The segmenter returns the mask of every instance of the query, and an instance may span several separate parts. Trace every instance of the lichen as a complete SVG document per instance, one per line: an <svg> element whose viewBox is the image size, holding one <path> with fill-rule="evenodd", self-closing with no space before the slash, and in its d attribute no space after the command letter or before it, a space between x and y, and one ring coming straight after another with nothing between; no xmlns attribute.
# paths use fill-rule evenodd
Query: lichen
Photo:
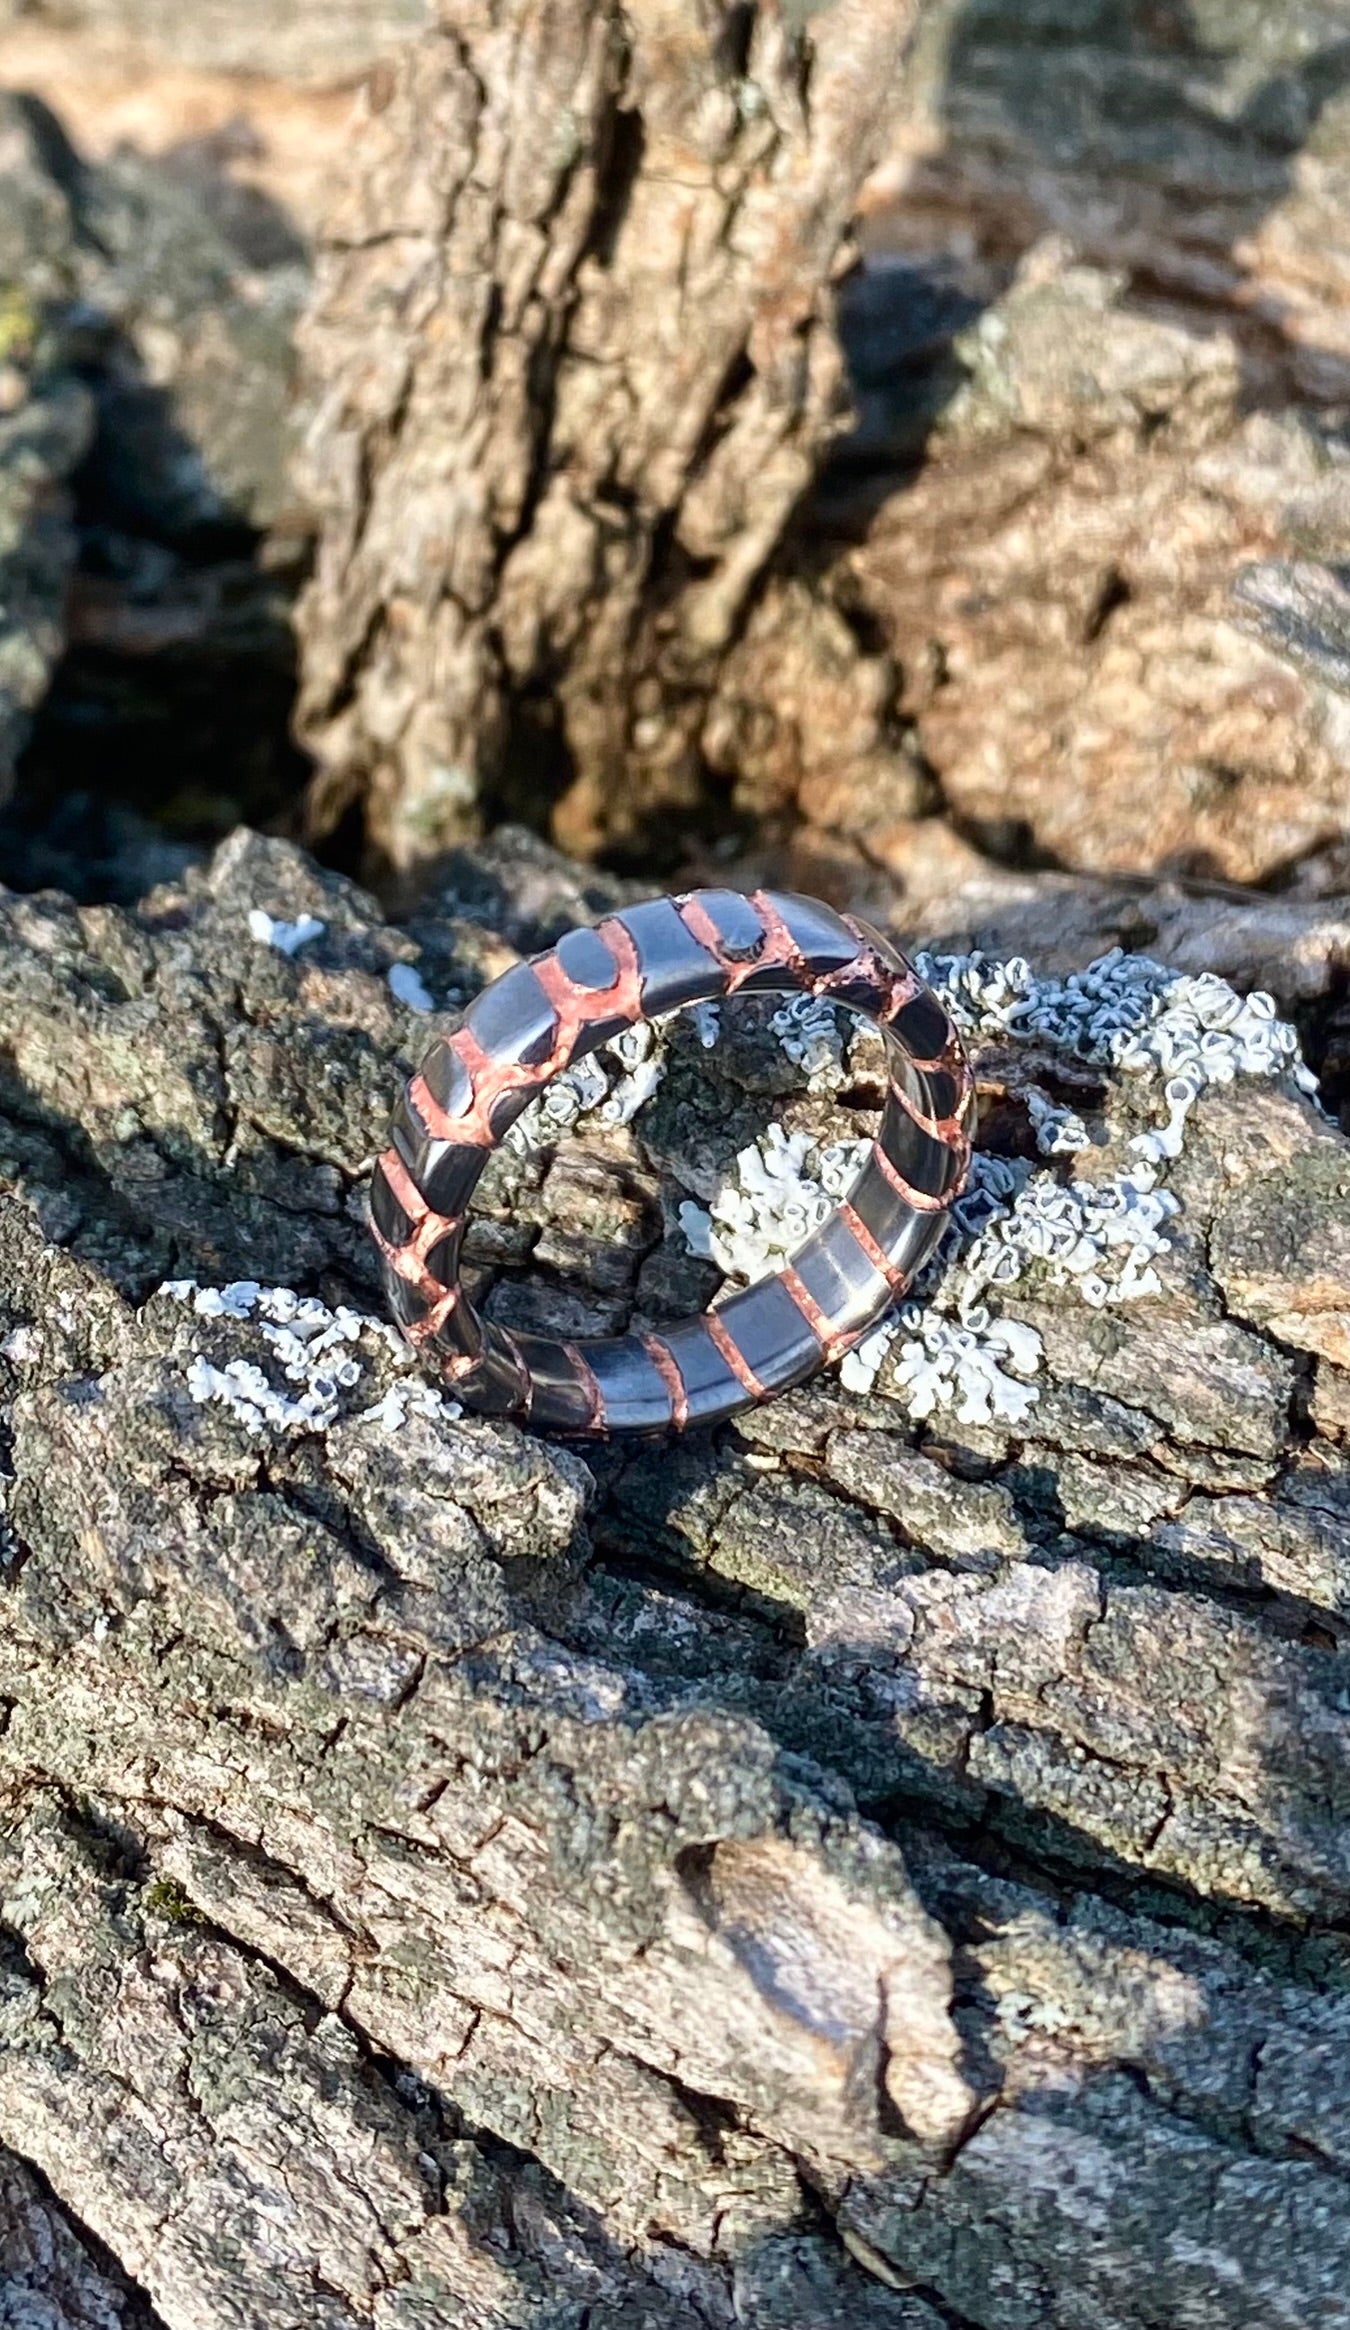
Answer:
<svg viewBox="0 0 1350 2330"><path fill-rule="evenodd" d="M606 1048L620 1071L611 1083L607 1098L600 1102L596 1112L601 1122L615 1126L624 1125L632 1120L663 1079L666 1068L666 1050L662 1022L652 1023L641 1021L621 1031Z"/></svg>
<svg viewBox="0 0 1350 2330"><path fill-rule="evenodd" d="M291 922L275 918L264 910L255 907L248 915L248 926L251 935L258 944L266 946L286 957L294 956L299 950L323 934L327 926L323 920L306 914Z"/></svg>
<svg viewBox="0 0 1350 2330"><path fill-rule="evenodd" d="M165 1282L159 1293L191 1306L200 1319L251 1323L262 1347L259 1359L235 1355L219 1364L200 1350L191 1356L185 1373L188 1392L197 1404L222 1404L250 1435L324 1431L351 1409L345 1396L355 1392L366 1371L352 1350L364 1334L373 1335L400 1364L411 1364L411 1355L394 1325L342 1305L332 1311L315 1297L302 1297L289 1288L267 1288L250 1279L215 1289L184 1280ZM376 1403L358 1412L355 1420L399 1430L410 1413L457 1417L461 1410L426 1384L393 1385ZM280 1371L284 1383L278 1383L261 1362L264 1358Z"/></svg>
<svg viewBox="0 0 1350 2330"><path fill-rule="evenodd" d="M694 1030L703 1049L712 1049L718 1041L721 1033L721 1016L718 1004L714 1000L687 1006L685 1017ZM678 1014L667 1015L667 1021L676 1018Z"/></svg>
<svg viewBox="0 0 1350 2330"><path fill-rule="evenodd" d="M525 1110L506 1134L507 1145L523 1156L551 1146L584 1119L615 1127L628 1124L657 1090L667 1071L672 1027L679 1019L692 1028L704 1049L714 1048L723 1030L717 1002L698 1003L622 1030L597 1052L570 1066ZM835 1008L817 997L802 995L789 998L769 1022L790 1061L804 1070L809 1091L835 1091L843 1077L844 1045Z"/></svg>
<svg viewBox="0 0 1350 2330"><path fill-rule="evenodd" d="M792 996L773 1014L770 1025L787 1057L805 1072L808 1090L816 1094L836 1091L843 1080L845 1048L836 1008L825 999L806 994Z"/></svg>
<svg viewBox="0 0 1350 2330"><path fill-rule="evenodd" d="M522 1156L550 1147L585 1118L614 1127L628 1124L657 1090L667 1071L670 1029L681 1016L692 1025L704 1049L713 1047L720 1036L720 1017L716 1003L696 1005L624 1028L596 1053L571 1064L525 1109L506 1135L506 1145Z"/></svg>
<svg viewBox="0 0 1350 2330"><path fill-rule="evenodd" d="M1046 1156L1079 1153L1091 1147L1091 1136L1082 1118L1070 1108L1053 1102L1039 1087L1032 1086L1026 1094L1028 1111L1039 1154Z"/></svg>
<svg viewBox="0 0 1350 2330"><path fill-rule="evenodd" d="M888 1314L843 1360L840 1377L848 1388L866 1395L894 1351L890 1390L918 1421L949 1408L964 1422L1021 1421L1039 1396L1040 1340L1028 1326L994 1316L988 1302L1037 1270L1096 1309L1158 1295L1163 1285L1154 1264L1171 1246L1165 1231L1180 1202L1162 1183L1165 1166L1180 1153L1187 1118L1201 1092L1245 1074L1277 1078L1293 1091L1311 1095L1317 1083L1300 1058L1297 1035L1265 994L1243 997L1211 974L1190 978L1116 949L1067 979L1039 979L1020 957L1001 964L985 955L917 957L919 972L941 994L966 1037L1018 1038L1162 1092L1164 1121L1128 1142L1134 1161L1127 1170L1095 1180L1062 1177L1052 1166L977 1154L966 1193L953 1206L944 1241L915 1287L916 1301ZM774 1126L739 1153L708 1207L682 1203L679 1220L689 1245L738 1280L749 1281L781 1266L845 1191L868 1143L822 1144ZM1039 1154L1050 1158L1080 1155L1094 1144L1083 1118L1033 1085L1027 1102ZM801 1046L783 1045L803 1065Z"/></svg>
<svg viewBox="0 0 1350 2330"><path fill-rule="evenodd" d="M387 984L395 999L413 1012L423 1015L431 1013L436 1009L434 999L417 969L409 963L399 962L390 966L386 974Z"/></svg>
<svg viewBox="0 0 1350 2330"><path fill-rule="evenodd" d="M1000 962L983 954L916 956L916 967L944 1000L964 1035L1031 1040L1078 1063L1161 1084L1166 1121L1133 1141L1137 1155L1156 1165L1179 1155L1189 1112L1204 1090L1232 1083L1238 1075L1274 1077L1305 1096L1315 1095L1318 1082L1301 1058L1297 1029L1279 1018L1275 1000L1259 990L1244 997L1214 974L1182 975L1143 955L1127 954L1117 947L1067 978L1038 978L1023 957Z"/></svg>
<svg viewBox="0 0 1350 2330"><path fill-rule="evenodd" d="M389 1386L378 1402L359 1412L356 1421L375 1425L388 1432L399 1431L411 1415L435 1421L456 1419L463 1413L459 1404L449 1400L426 1381L413 1380L398 1382Z"/></svg>
<svg viewBox="0 0 1350 2330"><path fill-rule="evenodd" d="M755 1142L739 1152L708 1210L687 1199L679 1207L680 1225L691 1251L712 1261L730 1277L749 1281L781 1267L805 1238L822 1223L851 1184L871 1145L864 1139L825 1144L771 1122Z"/></svg>
<svg viewBox="0 0 1350 2330"><path fill-rule="evenodd" d="M1017 1426L1040 1397L1033 1379L1042 1364L1041 1337L1022 1322L990 1319L984 1312L965 1324L912 1302L891 1314L841 1362L841 1378L847 1388L865 1394L873 1389L881 1366L897 1340L901 1339L893 1377L895 1394L916 1420L926 1420L939 1409L954 1409L959 1422L985 1425L998 1418Z"/></svg>
<svg viewBox="0 0 1350 2330"><path fill-rule="evenodd" d="M1010 1287L1038 1264L1058 1286L1070 1285L1093 1309L1161 1292L1161 1285L1151 1259L1170 1250L1162 1227L1180 1208L1174 1193L1157 1187L1153 1169L1145 1163L1097 1183L1058 1180L1053 1173L1002 1160L987 1160L981 1166L997 1165L1008 1196L972 1235L970 1208L957 1209L938 1260L939 1288L959 1317L966 1318L990 1289Z"/></svg>
<svg viewBox="0 0 1350 2330"><path fill-rule="evenodd" d="M143 1895L143 1903L146 1910L158 1914L176 1925L195 1926L204 1923L202 1914L178 1882L169 1877L157 1877L150 1882Z"/></svg>

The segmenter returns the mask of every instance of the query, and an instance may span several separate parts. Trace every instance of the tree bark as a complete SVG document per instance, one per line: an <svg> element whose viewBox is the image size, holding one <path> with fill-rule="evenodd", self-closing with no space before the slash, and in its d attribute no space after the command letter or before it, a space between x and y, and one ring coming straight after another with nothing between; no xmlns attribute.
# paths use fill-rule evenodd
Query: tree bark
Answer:
<svg viewBox="0 0 1350 2330"><path fill-rule="evenodd" d="M1350 2319L1348 2004L1350 1270L1344 1244L1350 1148L1303 1100L1250 1080L1201 1100L1169 1178L1182 1203L1155 1296L1097 1312L1043 1274L1001 1301L1044 1345L1040 1399L1019 1424L914 1418L890 1373L864 1398L828 1376L721 1433L667 1450L571 1450L425 1402L379 1321L360 1192L394 1084L428 1034L386 979L408 959L444 1005L573 913L589 879L529 847L460 861L415 940L293 850L239 835L203 873L129 911L7 898L0 913L0 1374L10 1420L0 1598L0 2133L12 2215L51 2224L55 2304L88 2266L126 2330L425 2330L447 2321L535 2330L758 2324L765 2330L1159 2330L1344 2330ZM501 1157L470 1250L493 1302L556 1317L684 1304L694 1266L660 1226L790 1082L765 1020L669 1061L649 1151L604 1127L572 1154ZM335 1335L328 1406L307 1416L253 1300L208 1292L245 1279L322 1295ZM1036 1044L979 1046L988 1139L1008 1141ZM862 1087L788 1100L789 1116L833 1137L866 1123ZM324 927L289 956L250 932L256 913ZM1106 1079L1111 1140L1140 1121L1125 1077ZM249 1417L249 1368L269 1374L278 1407Z"/></svg>
<svg viewBox="0 0 1350 2330"><path fill-rule="evenodd" d="M354 79L397 42L422 29L428 14L426 0L196 0L191 8L175 7L170 0L0 0L0 28L82 34L94 55L119 63L124 59L144 71L148 63L246 76L269 75L298 84L320 87Z"/></svg>
<svg viewBox="0 0 1350 2330"><path fill-rule="evenodd" d="M557 800L555 826L570 847L636 849L700 798L702 723L715 679L769 558L846 411L833 293L860 185L890 116L920 0L836 0L823 11L688 0L569 0L566 6L468 0L372 82L346 188L330 220L304 345L312 416L304 474L322 525L316 577L301 607L303 734L320 762L313 813L321 830L364 793L372 839L399 866L474 828L492 803Z"/></svg>

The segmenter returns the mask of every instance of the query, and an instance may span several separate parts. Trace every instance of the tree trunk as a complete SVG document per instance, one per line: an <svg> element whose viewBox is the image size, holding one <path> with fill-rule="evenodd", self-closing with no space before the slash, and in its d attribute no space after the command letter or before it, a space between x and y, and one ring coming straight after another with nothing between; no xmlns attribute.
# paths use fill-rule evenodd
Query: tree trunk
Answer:
<svg viewBox="0 0 1350 2330"><path fill-rule="evenodd" d="M364 793L373 841L400 866L479 826L486 805L557 803L555 825L570 847L645 848L700 797L702 723L717 674L769 558L846 411L833 293L858 192L898 95L901 64L922 0L836 0L824 9L779 8L772 0L565 1L467 0L371 83L348 184L330 220L304 344L312 412L305 477L322 526L316 577L301 607L303 734L320 761L313 816L321 830Z"/></svg>
<svg viewBox="0 0 1350 2330"><path fill-rule="evenodd" d="M460 861L416 944L293 850L239 835L204 872L131 912L11 898L0 915L0 1289L8 1446L0 1677L0 2257L55 2321L199 2330L771 2327L775 2330L1345 2329L1350 2322L1350 2039L1345 1932L1350 1905L1348 1148L1329 1122L1271 1076L1208 1091L1161 1176L1179 1202L1152 1294L1093 1307L1073 1273L1039 1262L987 1308L1040 1347L1035 1373L979 1419L917 1399L894 1348L869 1396L829 1376L719 1433L667 1449L571 1449L450 1411L379 1325L361 1189L394 1084L432 1024L396 1000L385 974L408 959L443 1005L568 918L592 884L532 846ZM509 1151L496 1162L469 1252L501 1315L610 1324L698 1299L699 1264L661 1224L701 1196L792 1080L764 1011L712 1049L672 1036L646 1151L625 1126L593 1125L574 1152ZM986 1150L1024 1145L1032 1089L1073 1097L1098 1139L1080 1171L1101 1180L1153 1114L1152 1085L1050 1058L1044 1036L978 1039ZM831 1140L868 1124L863 1055L787 1100L789 1123ZM298 1319L284 1288L323 1298Z"/></svg>
<svg viewBox="0 0 1350 2330"><path fill-rule="evenodd" d="M194 0L191 7L175 6L172 0L0 0L0 33L16 26L23 31L81 35L93 55L117 64L124 60L143 71L164 65L256 78L265 74L302 85L331 85L356 77L399 40L423 28L428 13L427 0ZM240 91L246 105L251 91Z"/></svg>

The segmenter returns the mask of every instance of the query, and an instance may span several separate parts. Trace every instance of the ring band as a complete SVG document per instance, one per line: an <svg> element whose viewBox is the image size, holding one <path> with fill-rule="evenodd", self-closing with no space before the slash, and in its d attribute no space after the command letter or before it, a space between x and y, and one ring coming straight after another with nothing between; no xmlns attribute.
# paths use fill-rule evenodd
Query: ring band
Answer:
<svg viewBox="0 0 1350 2330"><path fill-rule="evenodd" d="M892 944L867 924L801 895L704 890L649 901L568 933L550 950L505 972L473 1001L457 1033L435 1043L405 1088L371 1186L371 1222L394 1316L468 1407L567 1434L651 1433L721 1420L809 1378L863 1337L929 1258L968 1173L973 1082L959 1035L945 1009ZM880 1131L849 1193L782 1270L670 1329L575 1343L511 1330L479 1317L460 1288L460 1254L468 1206L488 1156L526 1106L559 1073L636 1022L737 993L803 992L842 1004L878 1026L886 1045L889 1087Z"/></svg>

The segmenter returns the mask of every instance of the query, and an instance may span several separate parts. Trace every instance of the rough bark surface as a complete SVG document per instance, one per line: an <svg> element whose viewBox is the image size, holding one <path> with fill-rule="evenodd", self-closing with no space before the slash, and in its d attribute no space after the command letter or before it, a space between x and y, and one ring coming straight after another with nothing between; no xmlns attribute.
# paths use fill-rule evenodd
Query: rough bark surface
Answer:
<svg viewBox="0 0 1350 2330"><path fill-rule="evenodd" d="M1350 479L1338 433L1307 409L1255 410L1233 332L1194 333L1184 321L1134 310L1118 283L1052 247L1035 250L1012 288L959 343L969 374L937 422L924 469L880 513L847 568L858 602L904 655L900 703L958 825L1006 856L1026 840L1043 861L1099 872L1174 870L1240 882L1269 881L1315 863L1322 888L1344 888L1350 809L1345 773L1346 702L1318 671L1294 666L1244 624L1233 592L1245 568L1292 544L1328 557L1345 535ZM873 853L902 872L908 837L871 826Z"/></svg>
<svg viewBox="0 0 1350 2330"><path fill-rule="evenodd" d="M827 1378L716 1436L668 1449L575 1451L408 1401L405 1364L376 1324L354 1325L329 1422L248 1427L236 1403L199 1399L201 1365L279 1364L256 1321L161 1286L254 1279L373 1309L360 1186L395 1083L431 1024L394 999L386 972L411 958L443 1006L605 893L605 882L519 845L461 861L414 938L284 846L238 836L204 872L126 912L45 897L0 902L0 1379L9 1419L0 1644L0 2134L21 2235L51 2254L47 2320L211 2330L465 2322L549 2330L751 2324L779 2330L1344 2329L1349 2322L1350 1612L1348 1145L1307 1103L1249 1081L1201 1100L1170 1178L1183 1204L1154 1297L1100 1312L1034 1274L1003 1302L1044 1341L1041 1397L1019 1427L915 1421L888 1370L867 1398ZM623 1127L494 1166L471 1251L490 1301L559 1318L686 1306L705 1275L661 1224L786 1093L782 1056L754 1010L740 1035L672 1056L646 1149ZM1008 1140L1034 1051L981 1048L988 1140ZM785 1095L789 1121L858 1130L866 1091ZM291 958L249 935L255 910L325 926ZM1116 1143L1139 1121L1123 1085L1105 1096Z"/></svg>
<svg viewBox="0 0 1350 2330"><path fill-rule="evenodd" d="M374 841L399 865L474 827L504 782L557 804L558 833L574 848L639 845L652 819L691 810L702 789L701 727L716 675L758 580L846 409L832 291L862 180L882 141L920 0L837 0L824 10L647 0L622 12L609 0L489 7L467 0L371 83L348 182L330 220L304 343L312 413L304 475L322 524L316 578L300 609L303 732L322 763L314 810L321 826L364 790Z"/></svg>
<svg viewBox="0 0 1350 2330"><path fill-rule="evenodd" d="M0 2323L4 2330L161 2330L150 2310L136 2296L118 2269L96 2254L32 2170L10 2154L0 2151Z"/></svg>
<svg viewBox="0 0 1350 2330"><path fill-rule="evenodd" d="M45 311L61 279L65 222L59 191L35 169L27 125L16 111L0 107L0 186L8 200L0 222L0 800L8 795L18 758L64 642L63 605L77 550L67 480L89 445L93 422L91 401L70 368L70 348Z"/></svg>
<svg viewBox="0 0 1350 2330"><path fill-rule="evenodd" d="M497 204L513 235L492 241L477 217L483 178L511 168L468 68L482 34L450 17L384 84L327 251L307 343L312 407L308 488L323 527L319 576L302 619L320 826L367 790L375 842L405 865L504 799L586 854L704 836L730 814L797 854L803 876L845 892L868 863L910 884L937 813L1001 861L1337 888L1345 879L1345 708L1324 682L1245 630L1231 596L1246 567L1296 550L1335 561L1345 537L1345 170L1350 148L1344 8L1307 0L1287 10L1065 5L1014 11L995 0L930 8L867 201L868 270L844 292L844 331L859 422L797 536L785 530L838 423L838 351L818 293L881 126L813 69L805 121L786 104L781 65L721 54L709 89L684 50L641 33L622 88L588 76L576 27L531 60L548 109L569 89L593 171L548 157L551 178ZM828 12L810 22L844 89L886 77ZM801 177L836 197L801 232ZM460 156L441 185L410 153ZM788 226L765 255L768 207Z"/></svg>
<svg viewBox="0 0 1350 2330"><path fill-rule="evenodd" d="M1343 180L1350 151L1350 16L1341 0L1174 0L938 0L907 86L906 112L890 162L890 186L903 185L903 205L878 209L876 245L1007 264L1048 233L1068 236L1089 260L1167 298L1201 324L1220 314L1241 339L1261 395L1335 402L1346 394L1350 254Z"/></svg>
<svg viewBox="0 0 1350 2330"><path fill-rule="evenodd" d="M1345 676L1303 655L1288 623L1254 639L1232 591L1292 551L1338 568L1346 533L1343 187L1350 145L1341 6L1262 10L1069 4L1032 12L975 0L926 12L882 172L866 190L868 267L843 289L843 332L860 420L807 512L755 578L722 649L698 630L725 560L683 533L686 511L709 508L708 449L755 383L733 364L705 445L653 454L725 297L763 318L768 271L739 236L832 130L818 115L755 159L768 115L741 120L720 164L709 161L718 103L744 89L733 42L710 71L720 96L694 124L706 235L685 302L703 320L676 351L620 345L676 236L670 209L697 181L660 157L688 129L677 93L640 157L635 122L654 111L635 79L586 96L593 176L517 140L563 201L554 217L527 170L522 214L483 259L512 283L484 313L459 309L486 167L400 213L395 145L407 133L465 159L477 116L435 33L364 140L359 218L337 223L312 359L323 395L310 444L330 553L315 622L337 607L347 628L317 673L324 818L377 768L402 801L407 751L436 801L398 849L413 856L489 791L542 819L562 788L564 826L587 849L665 825L668 848L738 818L786 849L805 884L848 894L871 867L921 901L968 841L1001 860L1337 889L1346 881ZM284 600L302 518L285 489L290 344L320 161L343 143L339 97L166 69L142 89L96 31L53 33L29 16L0 42L0 74L47 89L104 159L91 170L12 104L5 115L6 273L30 306L63 284L100 315L96 346L78 349L99 415L94 460L82 474L70 646L35 754L38 780L97 786L113 758L194 830L273 812L302 769L283 741L289 682ZM31 389L5 473L19 502L6 667L10 759L56 650L71 543L47 488L71 456L69 382L59 366ZM649 704L603 678L619 642L662 673ZM717 202L736 208L736 169L749 189L725 249L710 222ZM248 563L246 529L280 525L264 575ZM579 519L551 464L555 422L562 468L586 503ZM622 480L660 477L635 518ZM637 406L608 401L624 362ZM595 746L597 786L567 787ZM588 579L570 591L573 524ZM688 57L662 50L673 94ZM511 623L499 594L520 573Z"/></svg>
<svg viewBox="0 0 1350 2330"><path fill-rule="evenodd" d="M298 789L302 763L286 735L295 665L285 578L291 500L286 478L292 330L306 283L302 246L271 203L213 179L203 165L154 163L126 150L92 165L73 149L55 115L29 96L0 94L0 795L8 790L20 751L27 752L16 819L64 787L104 797L113 790L178 814L180 827L210 826L215 789L228 803L217 834L247 810L261 821L286 783ZM96 882L95 810L81 814ZM264 530L273 536L266 562L251 555Z"/></svg>
<svg viewBox="0 0 1350 2330"><path fill-rule="evenodd" d="M1316 672L1282 662L1238 623L1231 592L1248 564L1291 550L1336 562L1344 547L1349 19L1340 1L1298 0L1280 8L1195 2L943 0L924 23L891 156L870 189L866 272L847 288L843 319L861 422L827 496L729 661L707 733L709 756L748 816L777 819L813 878L847 890L867 862L922 891L936 812L1004 862L1345 888L1345 711ZM821 523L840 538L834 561L822 553Z"/></svg>
<svg viewBox="0 0 1350 2330"><path fill-rule="evenodd" d="M81 33L95 53L157 67L180 66L251 77L266 74L292 83L322 86L353 79L396 43L425 26L429 0L194 0L190 7L175 6L172 0L0 0L0 33L10 26Z"/></svg>

